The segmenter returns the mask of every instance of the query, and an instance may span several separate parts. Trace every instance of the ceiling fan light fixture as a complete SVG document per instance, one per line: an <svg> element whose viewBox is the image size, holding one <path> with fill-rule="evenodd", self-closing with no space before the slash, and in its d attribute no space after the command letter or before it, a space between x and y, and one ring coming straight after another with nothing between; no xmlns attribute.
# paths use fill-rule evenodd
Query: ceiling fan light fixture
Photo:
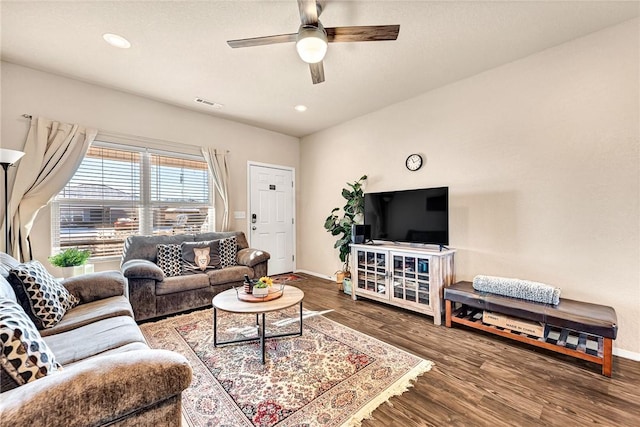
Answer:
<svg viewBox="0 0 640 427"><path fill-rule="evenodd" d="M301 26L298 33L296 44L296 49L300 57L304 62L312 64L317 63L322 61L327 51L328 43L326 33L323 27L318 23L318 27L312 26Z"/></svg>

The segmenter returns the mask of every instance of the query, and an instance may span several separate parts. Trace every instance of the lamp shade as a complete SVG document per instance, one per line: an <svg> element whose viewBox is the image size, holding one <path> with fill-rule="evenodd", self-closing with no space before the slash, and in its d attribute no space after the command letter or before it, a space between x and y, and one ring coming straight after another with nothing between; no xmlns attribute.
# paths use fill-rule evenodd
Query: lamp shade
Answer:
<svg viewBox="0 0 640 427"><path fill-rule="evenodd" d="M322 27L306 26L302 26L299 30L296 45L296 49L300 57L304 62L311 63L317 63L322 61L327 51L328 44L326 34Z"/></svg>
<svg viewBox="0 0 640 427"><path fill-rule="evenodd" d="M25 153L20 151L0 148L0 164L7 164L11 165L18 161Z"/></svg>

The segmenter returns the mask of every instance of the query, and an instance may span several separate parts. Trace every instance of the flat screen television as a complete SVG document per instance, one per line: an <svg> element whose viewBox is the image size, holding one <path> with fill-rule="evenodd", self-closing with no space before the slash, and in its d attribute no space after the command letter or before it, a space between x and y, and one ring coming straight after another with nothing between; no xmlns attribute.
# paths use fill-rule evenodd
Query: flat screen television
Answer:
<svg viewBox="0 0 640 427"><path fill-rule="evenodd" d="M448 194L448 187L431 188L371 193L364 193L364 223L371 227L371 239L377 240L439 245L444 246L449 245Z"/></svg>

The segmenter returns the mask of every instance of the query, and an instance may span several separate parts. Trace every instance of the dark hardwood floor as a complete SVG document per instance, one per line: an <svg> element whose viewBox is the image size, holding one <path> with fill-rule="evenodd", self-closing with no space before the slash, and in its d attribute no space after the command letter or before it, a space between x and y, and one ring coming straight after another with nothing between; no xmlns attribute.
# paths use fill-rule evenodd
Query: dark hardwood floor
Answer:
<svg viewBox="0 0 640 427"><path fill-rule="evenodd" d="M334 309L326 317L436 363L433 369L420 377L409 391L392 399L375 410L372 419L363 421L363 426L371 427L390 426L563 426L603 425L608 426L640 426L640 363L614 356L612 379L602 376L598 365L532 347L502 338L458 326L451 328L433 325L433 318L363 299L353 302L350 296L338 291L335 283L304 274L306 280L293 283L305 292L304 305L306 309L317 310Z"/></svg>

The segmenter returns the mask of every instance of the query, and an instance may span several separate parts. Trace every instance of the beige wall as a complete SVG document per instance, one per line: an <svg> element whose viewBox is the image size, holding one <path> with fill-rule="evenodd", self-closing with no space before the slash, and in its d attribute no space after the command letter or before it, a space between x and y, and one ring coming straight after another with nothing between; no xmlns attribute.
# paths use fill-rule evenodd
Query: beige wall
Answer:
<svg viewBox="0 0 640 427"><path fill-rule="evenodd" d="M468 281L478 274L525 278L560 286L564 297L610 305L616 308L620 328L615 351L635 357L640 356L639 149L639 72L638 19L553 48L353 120L302 139L299 183L304 200L299 205L298 268L331 276L340 266L332 237L321 226L332 208L341 205L340 188L366 173L370 176L365 191L450 186L450 245L456 249L457 277ZM425 155L427 165L417 172L408 172L403 164L408 154L416 152Z"/></svg>
<svg viewBox="0 0 640 427"><path fill-rule="evenodd" d="M218 118L114 90L3 62L1 66L1 98L2 116L1 143L3 148L18 149L23 147L30 121L21 117L23 113L98 128L99 130L176 142L175 147L179 148L180 143L196 146L208 146L229 150L229 166L231 174L230 194L231 228L246 231L246 220L233 221L233 211L247 211L247 160L298 168L300 139ZM36 220L33 231L34 257L42 261L50 255L50 217L48 209L44 209ZM119 267L119 261L95 265L98 270Z"/></svg>

